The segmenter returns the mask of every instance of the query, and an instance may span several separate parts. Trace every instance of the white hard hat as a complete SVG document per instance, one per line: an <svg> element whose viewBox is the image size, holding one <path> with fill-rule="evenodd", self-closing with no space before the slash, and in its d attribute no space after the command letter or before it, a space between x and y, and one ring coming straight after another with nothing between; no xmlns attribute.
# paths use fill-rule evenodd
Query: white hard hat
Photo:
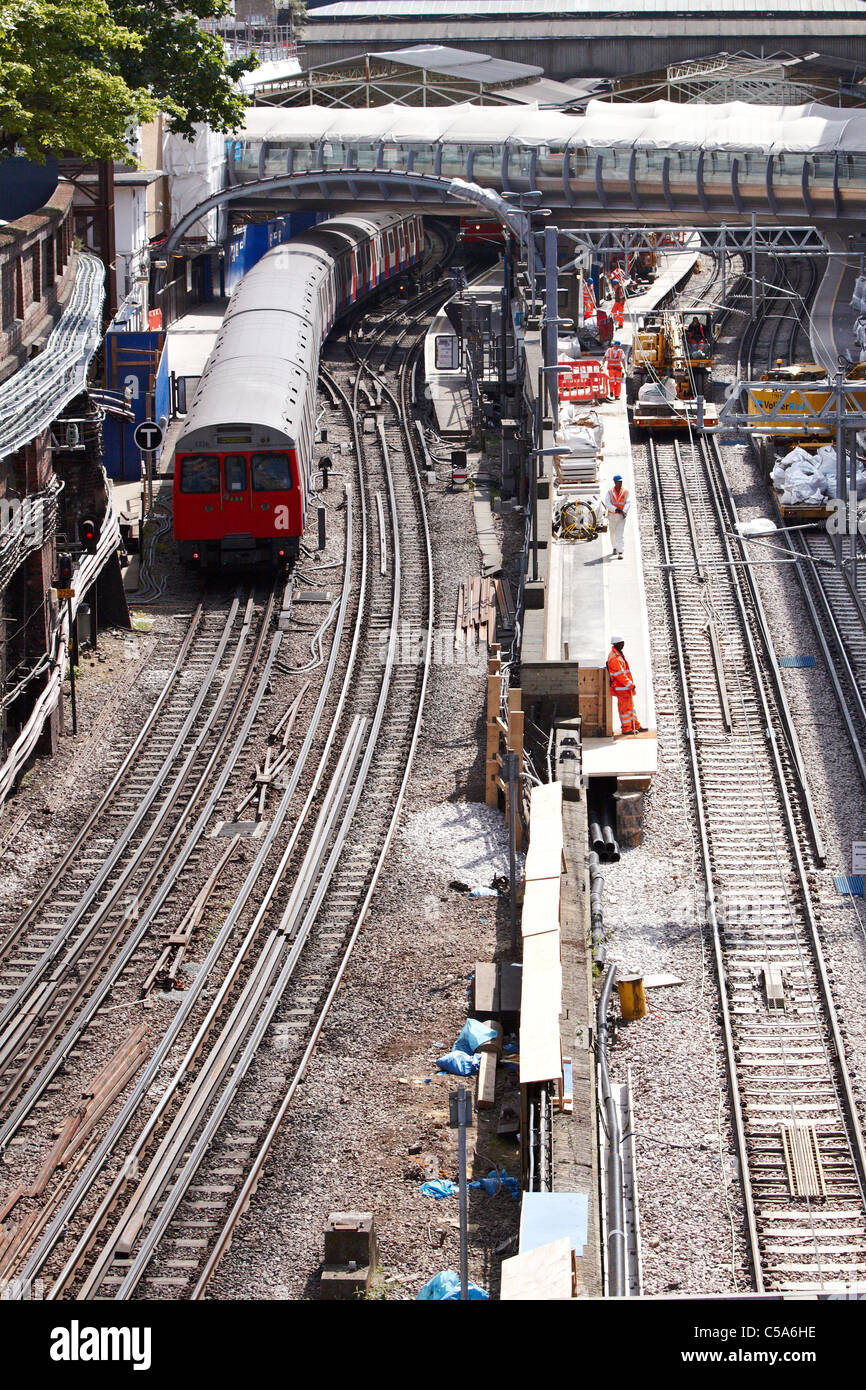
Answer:
<svg viewBox="0 0 866 1390"><path fill-rule="evenodd" d="M624 644L624 640L621 636L613 635L611 637L611 644L615 646L621 643Z"/></svg>

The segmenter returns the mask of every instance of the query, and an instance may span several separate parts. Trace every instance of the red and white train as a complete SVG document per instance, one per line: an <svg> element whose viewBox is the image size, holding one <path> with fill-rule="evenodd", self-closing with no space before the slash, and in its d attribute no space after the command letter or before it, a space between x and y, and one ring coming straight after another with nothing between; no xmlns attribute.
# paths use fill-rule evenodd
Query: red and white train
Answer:
<svg viewBox="0 0 866 1390"><path fill-rule="evenodd" d="M270 251L246 274L231 299L220 332L201 377L174 451L174 532L182 559L205 568L263 563L284 565L297 555L305 524L312 470L317 375L321 345L338 317L422 260L425 244L421 217L374 213L334 218Z"/></svg>

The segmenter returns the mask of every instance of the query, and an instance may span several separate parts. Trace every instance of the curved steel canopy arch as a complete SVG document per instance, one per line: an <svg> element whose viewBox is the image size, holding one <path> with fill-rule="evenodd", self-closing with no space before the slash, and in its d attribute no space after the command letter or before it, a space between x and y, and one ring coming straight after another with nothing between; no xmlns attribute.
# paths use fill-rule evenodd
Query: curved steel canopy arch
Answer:
<svg viewBox="0 0 866 1390"><path fill-rule="evenodd" d="M495 191L458 178L386 169L362 170L348 168L339 170L317 170L296 174L287 174L226 187L203 200L180 219L159 251L160 256L170 259L187 230L210 211L235 202L246 202L252 197L274 194L295 194L317 188L326 200L337 187L345 188L354 199L370 188L382 202L392 201L392 188L408 191L412 202L432 201L446 204L449 199L482 208L518 237L524 247L534 246L531 236L531 215L527 209L510 203ZM158 288L162 287L165 271L160 269L157 280Z"/></svg>

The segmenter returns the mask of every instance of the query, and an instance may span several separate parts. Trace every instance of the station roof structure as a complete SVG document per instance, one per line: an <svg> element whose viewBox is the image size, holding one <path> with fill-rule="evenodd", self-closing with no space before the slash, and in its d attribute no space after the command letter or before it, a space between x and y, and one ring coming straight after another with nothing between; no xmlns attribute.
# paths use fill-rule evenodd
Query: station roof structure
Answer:
<svg viewBox="0 0 866 1390"><path fill-rule="evenodd" d="M866 68L851 61L815 53L796 55L784 51L764 56L743 52L732 54L725 52L700 60L671 64L663 69L613 82L613 100L650 101L661 99L680 103L723 104L733 101L791 106L812 101L841 106L866 104L866 87L860 80L866 76Z"/></svg>
<svg viewBox="0 0 866 1390"><path fill-rule="evenodd" d="M426 19L443 17L484 18L499 16L506 18L533 15L556 19L569 16L684 14L683 0L336 0L336 2L318 7L308 15L317 22L328 19L369 20ZM726 12L733 15L756 14L778 14L797 15L813 13L863 15L864 6L856 0L768 0L706 0L687 10L689 14Z"/></svg>
<svg viewBox="0 0 866 1390"><path fill-rule="evenodd" d="M582 94L566 84L544 78L542 67L439 44L423 44L403 49L367 53L312 66L302 72L297 64L293 70L269 75L263 69L255 84L255 104L289 106L316 104L329 106L372 107L392 103L411 106L441 106L473 101L482 104L537 104L544 108L563 109L579 102Z"/></svg>
<svg viewBox="0 0 866 1390"><path fill-rule="evenodd" d="M309 10L304 23L303 42L306 62L313 64L422 44L455 46L506 60L541 66L546 76L556 80L595 76L615 78L664 68L667 64L711 58L723 49L760 54L784 49L794 56L820 52L866 65L866 0L699 0L688 6L681 0L336 0Z"/></svg>

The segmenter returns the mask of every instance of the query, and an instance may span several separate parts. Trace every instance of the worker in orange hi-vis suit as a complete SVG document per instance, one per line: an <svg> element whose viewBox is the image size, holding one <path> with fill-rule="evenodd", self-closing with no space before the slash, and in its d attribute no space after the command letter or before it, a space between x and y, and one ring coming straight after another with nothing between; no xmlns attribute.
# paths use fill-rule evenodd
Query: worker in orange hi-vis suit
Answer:
<svg viewBox="0 0 866 1390"><path fill-rule="evenodd" d="M622 734L636 734L643 731L635 713L633 700L636 688L628 662L623 654L624 639L617 636L611 636L612 647L607 661L611 690L617 700Z"/></svg>
<svg viewBox="0 0 866 1390"><path fill-rule="evenodd" d="M614 293L614 300L612 310L612 317L617 328L623 328L624 322L625 298L624 287L620 281L616 280L613 287Z"/></svg>

